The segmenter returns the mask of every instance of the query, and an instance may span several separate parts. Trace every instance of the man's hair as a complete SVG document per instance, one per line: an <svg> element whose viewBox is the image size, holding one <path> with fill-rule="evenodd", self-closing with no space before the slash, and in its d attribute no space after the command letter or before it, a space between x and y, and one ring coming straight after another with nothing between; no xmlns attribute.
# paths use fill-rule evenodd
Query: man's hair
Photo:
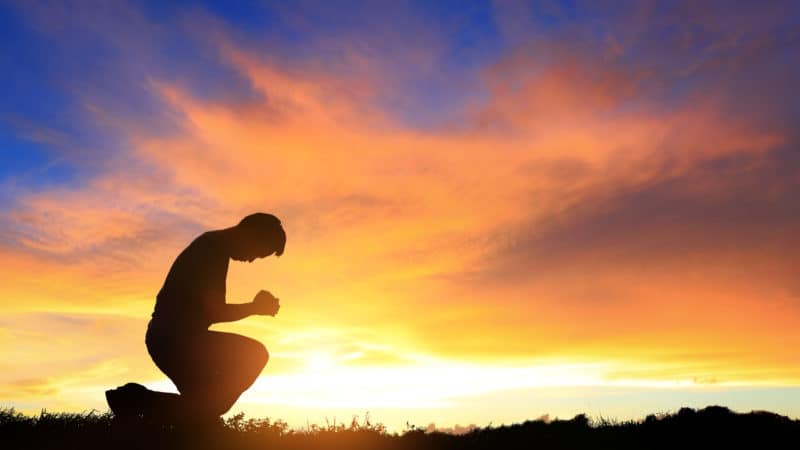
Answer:
<svg viewBox="0 0 800 450"><path fill-rule="evenodd" d="M282 255L284 251L286 240L286 234L282 227L279 219L275 215L264 213L254 213L243 218L237 226L251 236L255 238L268 239L275 244L276 252L276 256Z"/></svg>

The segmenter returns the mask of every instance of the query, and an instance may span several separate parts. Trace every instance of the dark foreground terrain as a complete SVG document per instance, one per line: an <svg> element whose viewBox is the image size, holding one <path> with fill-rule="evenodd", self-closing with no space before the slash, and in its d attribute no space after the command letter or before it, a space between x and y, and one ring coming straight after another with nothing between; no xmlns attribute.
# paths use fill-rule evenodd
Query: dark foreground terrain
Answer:
<svg viewBox="0 0 800 450"><path fill-rule="evenodd" d="M265 419L246 419L242 416L231 417L225 423L200 429L139 423L119 423L109 414L54 414L44 412L37 416L26 416L11 409L0 410L0 448L7 449L226 449L530 449L698 449L765 448L800 449L800 421L766 412L735 413L724 407L713 406L698 410L684 408L675 414L648 417L640 421L623 422L593 421L581 414L569 420L533 421L507 426L482 428L460 435L421 431L413 427L401 434L388 434L382 425L355 421L347 425L312 426L304 430L291 430L284 422Z"/></svg>

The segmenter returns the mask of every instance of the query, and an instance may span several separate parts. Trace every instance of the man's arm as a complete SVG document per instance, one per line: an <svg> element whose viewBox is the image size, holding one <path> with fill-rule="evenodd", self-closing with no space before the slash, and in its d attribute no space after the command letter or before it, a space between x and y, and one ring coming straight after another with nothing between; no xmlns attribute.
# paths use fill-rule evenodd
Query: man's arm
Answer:
<svg viewBox="0 0 800 450"><path fill-rule="evenodd" d="M210 318L213 323L232 322L240 320L253 315L257 314L254 303L250 302L251 303L233 304L227 304L220 305L210 312Z"/></svg>
<svg viewBox="0 0 800 450"><path fill-rule="evenodd" d="M253 315L264 315L275 316L280 308L278 299L268 292L262 290L257 294L252 302L239 304L231 304L225 303L214 308L209 315L212 323L232 322L240 320Z"/></svg>

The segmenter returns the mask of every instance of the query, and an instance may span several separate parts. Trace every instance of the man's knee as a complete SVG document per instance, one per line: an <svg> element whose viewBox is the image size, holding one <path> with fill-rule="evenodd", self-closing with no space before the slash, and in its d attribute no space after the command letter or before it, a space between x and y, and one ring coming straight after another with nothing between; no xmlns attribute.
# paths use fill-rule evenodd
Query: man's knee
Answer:
<svg viewBox="0 0 800 450"><path fill-rule="evenodd" d="M252 351L251 360L254 366L257 367L259 371L264 368L267 363L269 359L269 354L265 346L259 342L256 341Z"/></svg>
<svg viewBox="0 0 800 450"><path fill-rule="evenodd" d="M219 417L228 411L233 405L239 397L238 393L234 394L219 389L217 390L209 390L197 395L181 395L184 402L185 415L189 416L208 417Z"/></svg>

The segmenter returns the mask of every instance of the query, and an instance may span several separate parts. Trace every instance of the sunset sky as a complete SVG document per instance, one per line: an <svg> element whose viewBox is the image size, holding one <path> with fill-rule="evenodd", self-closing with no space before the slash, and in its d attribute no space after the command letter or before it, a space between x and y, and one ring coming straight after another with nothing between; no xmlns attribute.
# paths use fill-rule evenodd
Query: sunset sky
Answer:
<svg viewBox="0 0 800 450"><path fill-rule="evenodd" d="M578 413L623 419L718 403L744 412L760 408L800 418L800 3L795 1L582 2L576 1L330 2L74 2L0 1L0 385L0 405L27 411L105 411L104 390L133 380L158 389L175 390L148 357L143 338L156 295L175 256L199 233L234 225L249 212L267 211L280 217L289 236L283 257L229 265L228 302L247 302L263 287L282 299L278 317L255 317L215 328L261 339L272 356L262 376L231 411L284 419L294 426L367 414L391 427L511 423L544 415L570 417Z"/></svg>

